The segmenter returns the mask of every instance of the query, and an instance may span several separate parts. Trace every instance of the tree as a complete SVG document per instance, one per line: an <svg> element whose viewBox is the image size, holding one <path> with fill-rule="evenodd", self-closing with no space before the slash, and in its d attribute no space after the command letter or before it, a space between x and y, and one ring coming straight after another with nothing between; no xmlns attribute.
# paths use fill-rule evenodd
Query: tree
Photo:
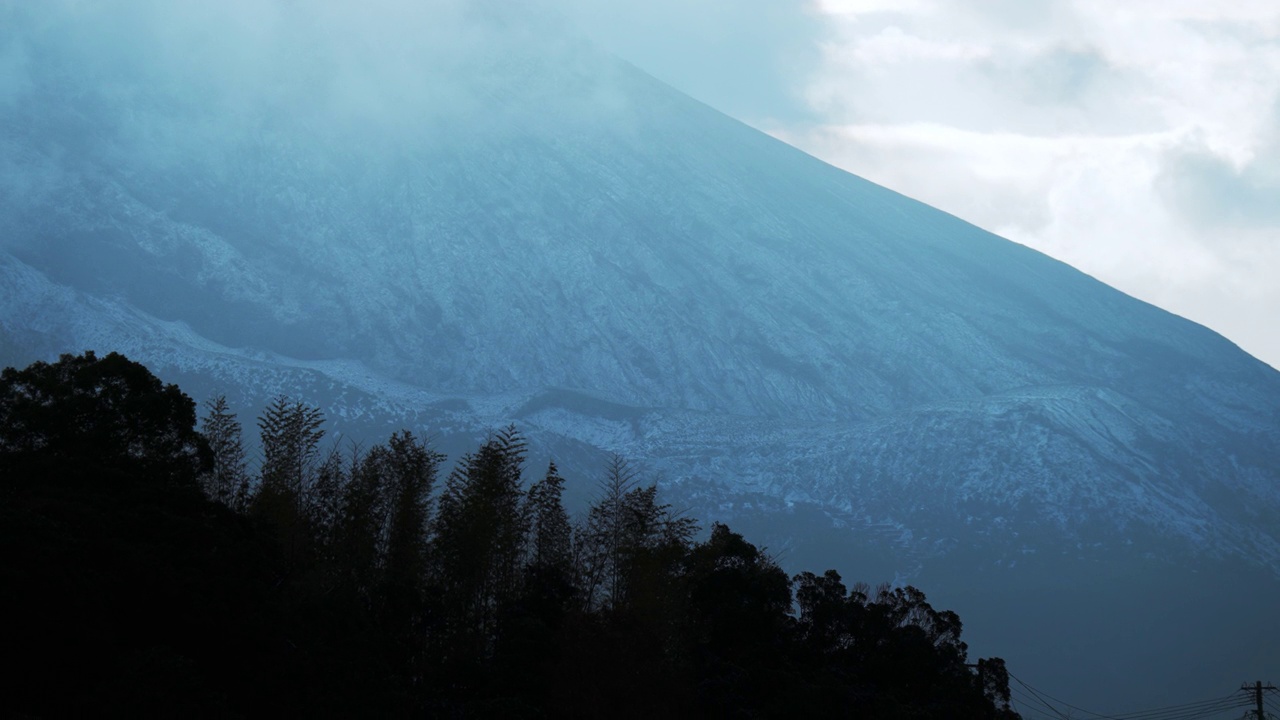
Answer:
<svg viewBox="0 0 1280 720"><path fill-rule="evenodd" d="M1008 720L1020 717L1013 709L1011 703L1011 692L1009 686L1009 675L1005 661L1000 657L979 659L977 666L977 674L982 694L991 701L996 710L996 717Z"/></svg>
<svg viewBox="0 0 1280 720"><path fill-rule="evenodd" d="M250 507L253 514L274 530L289 568L300 562L304 554L315 550L309 521L307 493L314 475L314 460L324 432L320 427L324 420L320 409L292 400L282 395L273 400L258 421L263 457L258 488Z"/></svg>
<svg viewBox="0 0 1280 720"><path fill-rule="evenodd" d="M600 486L600 495L589 510L585 524L578 534L577 565L583 571L582 586L587 607L591 609L620 596L626 541L625 534L626 497L636 486L636 473L622 456L614 454L610 459Z"/></svg>
<svg viewBox="0 0 1280 720"><path fill-rule="evenodd" d="M242 428L235 413L230 412L225 396L220 395L207 402L205 415L201 424L201 433L210 447L211 469L203 475L205 490L210 498L236 510L243 511L246 505L249 491L249 479L242 441Z"/></svg>
<svg viewBox="0 0 1280 720"><path fill-rule="evenodd" d="M476 452L463 457L448 478L440 498L435 526L434 552L438 570L438 581L446 590L447 611L451 618L451 632L472 642L471 652L484 656L492 648L500 608L514 597L518 588L526 529L522 505L521 473L526 444L513 425L490 437Z"/></svg>
<svg viewBox="0 0 1280 720"><path fill-rule="evenodd" d="M9 367L0 374L0 457L10 462L35 455L91 461L99 466L125 470L130 476L194 485L199 473L208 467L210 456L207 442L195 429L196 419L195 403L175 385L164 384L142 365L114 352L101 359L89 350L82 355L63 354L56 363L37 362L20 371Z"/></svg>
<svg viewBox="0 0 1280 720"><path fill-rule="evenodd" d="M561 625L565 615L571 607L576 593L572 548L572 526L562 502L564 481L552 461L544 478L531 486L526 495L524 513L528 529L527 558L521 592L521 606L515 615L522 615L520 622L508 622L506 627L521 626L523 636L519 639L510 637L512 633L505 633L512 645L523 641L527 648L525 656L544 651L548 645L553 644L552 631Z"/></svg>
<svg viewBox="0 0 1280 720"><path fill-rule="evenodd" d="M768 555L722 524L715 523L708 541L695 546L687 555L685 579L688 595L688 617L683 632L699 683L699 701L706 714L746 717L758 713L768 716L789 714L770 675L777 675L787 655L792 605L791 580Z"/></svg>
<svg viewBox="0 0 1280 720"><path fill-rule="evenodd" d="M372 455L381 455L380 451L362 454L358 447L352 445L345 474L336 455L332 453L322 468L321 478L327 481L331 473L334 482L341 485L341 493L333 531L334 554L338 571L344 583L368 606L372 606L379 587L379 579L385 545L387 511L385 481L380 459L369 460Z"/></svg>
<svg viewBox="0 0 1280 720"><path fill-rule="evenodd" d="M394 596L412 596L421 591L425 583L429 503L438 468L444 457L406 431L393 434L387 444L370 453L369 461L379 463L385 478L383 484L387 497L388 514L385 570L388 593Z"/></svg>
<svg viewBox="0 0 1280 720"><path fill-rule="evenodd" d="M969 718L1012 720L1008 673L999 657L968 664L959 616L935 609L913 588L846 586L835 571L793 579L798 615L791 614L792 583L768 555L722 524L713 524L708 540L693 545L694 521L676 515L620 456L610 461L597 499L571 545L561 477L553 462L543 478L522 492L525 442L512 426L492 435L449 474L433 523L430 498L442 457L409 432L395 433L384 445L316 458L322 417L317 409L279 397L260 420L266 459L249 520L220 511L198 494L199 469L212 496L225 500L245 475L239 424L221 397L209 402L201 434L195 431L195 403L124 357L87 355L0 373L0 545L9 550L0 566L0 586L24 589L4 640L20 660L9 704L30 715L83 715L91 712L244 715L335 714L555 717L634 716ZM590 583L589 602L578 606L578 577Z"/></svg>
<svg viewBox="0 0 1280 720"><path fill-rule="evenodd" d="M795 576L796 597L799 613L797 626L799 639L811 657L822 658L848 649L854 641L856 621L850 616L850 605L859 609L863 607L866 597L860 588L849 594L838 571L828 569L822 576L806 571Z"/></svg>
<svg viewBox="0 0 1280 720"><path fill-rule="evenodd" d="M263 455L261 471L262 490L285 494L299 501L307 487L308 474L324 431L320 428L324 421L323 414L319 409L281 395L275 398L258 421Z"/></svg>
<svg viewBox="0 0 1280 720"><path fill-rule="evenodd" d="M696 530L696 522L673 513L669 505L657 503L657 485L638 486L636 471L620 456L615 455L607 465L598 500L589 510L585 525L579 533L577 553L579 566L583 573L582 587L588 608L624 605L641 556L666 548L676 553L683 552Z"/></svg>
<svg viewBox="0 0 1280 720"><path fill-rule="evenodd" d="M315 479L307 498L307 513L312 523L322 555L331 562L335 559L336 543L343 510L344 494L355 471L349 472L339 443L333 443L317 465ZM359 446L352 444L353 459L350 466L358 467Z"/></svg>
<svg viewBox="0 0 1280 720"><path fill-rule="evenodd" d="M801 612L797 621L797 662L802 673L822 691L809 698L806 712L817 713L838 709L871 717L949 717L998 718L1017 717L1007 706L1007 676L1001 674L1004 662L998 659L979 661L980 672L975 674L967 661L965 644L961 640L961 622L954 612L935 610L915 587L892 588L883 584L873 593L862 584L847 592L837 572L829 570L822 577L806 572L796 576L796 598Z"/></svg>
<svg viewBox="0 0 1280 720"><path fill-rule="evenodd" d="M545 478L531 485L527 494L525 513L530 527L530 565L535 568L550 568L567 570L571 562L571 540L572 528L562 500L565 481L560 475L553 460L549 465Z"/></svg>

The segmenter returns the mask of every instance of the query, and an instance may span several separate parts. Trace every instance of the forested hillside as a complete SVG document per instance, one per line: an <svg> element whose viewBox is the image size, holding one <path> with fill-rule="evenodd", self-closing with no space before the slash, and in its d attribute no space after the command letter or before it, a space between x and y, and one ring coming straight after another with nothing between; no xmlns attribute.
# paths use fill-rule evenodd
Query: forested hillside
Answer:
<svg viewBox="0 0 1280 720"><path fill-rule="evenodd" d="M220 397L207 402L197 428L197 403L124 356L86 353L0 375L0 549L6 558L0 579L12 613L0 639L8 668L2 709L17 716L198 716L697 717L1010 718L1008 678L1000 658L969 663L957 615L934 609L915 587L846 586L835 571L787 576L767 553L720 523L705 529L675 511L619 457L600 470L596 499L582 517L571 518L560 499L566 482L553 464L535 473L524 467L525 444L514 426L494 432L479 448L452 463L408 430L364 447L325 438L322 410L282 396L258 420L261 462L246 460L240 420Z"/></svg>

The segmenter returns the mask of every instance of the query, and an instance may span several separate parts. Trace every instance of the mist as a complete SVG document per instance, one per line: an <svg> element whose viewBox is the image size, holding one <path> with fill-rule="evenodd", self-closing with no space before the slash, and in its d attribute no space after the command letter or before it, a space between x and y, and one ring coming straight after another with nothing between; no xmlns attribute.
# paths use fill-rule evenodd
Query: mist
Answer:
<svg viewBox="0 0 1280 720"><path fill-rule="evenodd" d="M44 257L51 268L110 243L111 229L129 221L104 217L130 212L123 200L83 214L95 226L71 246L19 228L41 224L30 210L51 205L68 208L87 197L162 193L168 215L207 227L226 228L230 218L257 216L243 227L224 233L226 250L210 251L210 242L199 243L202 267L221 266L246 279L241 294L261 299L279 282L260 277L248 251L297 242L334 253L333 236L345 231L264 230L302 205L319 213L332 213L314 194L296 187L296 172L323 179L330 197L352 198L372 216L404 216L412 202L384 209L389 186L423 198L424 167L441 167L481 148L595 134L626 140L636 107L618 87L618 74L630 69L601 52L554 3L374 0L359 7L340 1L238 0L216 4L121 0L98 2L55 0L45 3L6 3L0 9L0 173L1 248ZM171 236L137 243L151 253L187 252L193 241ZM292 318L303 315L301 298L287 302L277 297L272 303ZM340 229L347 220L336 215L325 226ZM347 229L345 244L364 232Z"/></svg>
<svg viewBox="0 0 1280 720"><path fill-rule="evenodd" d="M500 2L374 0L359 7L331 0L313 3L235 0L217 4L111 0L92 3L56 0L44 4L6 4L0 17L0 107L8 127L36 132L50 123L85 123L86 141L124 157L160 165L219 154L215 149L251 142L263 133L288 132L305 141L345 142L357 137L367 144L424 145L463 124L468 133L533 133L554 122L586 122L612 107L607 100L609 68L596 61L573 62L590 45L555 8ZM550 78L539 73L554 57L556 71Z"/></svg>

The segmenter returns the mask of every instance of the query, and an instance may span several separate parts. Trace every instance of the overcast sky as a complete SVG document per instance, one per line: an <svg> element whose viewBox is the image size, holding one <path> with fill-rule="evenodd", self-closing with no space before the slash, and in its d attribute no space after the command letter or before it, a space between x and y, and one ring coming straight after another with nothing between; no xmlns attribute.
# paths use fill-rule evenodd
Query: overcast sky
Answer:
<svg viewBox="0 0 1280 720"><path fill-rule="evenodd" d="M1065 261L1134 296L1211 327L1270 364L1280 368L1280 3L1275 0L899 0L651 0L643 4L569 0L584 29L613 51L700 99L836 165Z"/></svg>

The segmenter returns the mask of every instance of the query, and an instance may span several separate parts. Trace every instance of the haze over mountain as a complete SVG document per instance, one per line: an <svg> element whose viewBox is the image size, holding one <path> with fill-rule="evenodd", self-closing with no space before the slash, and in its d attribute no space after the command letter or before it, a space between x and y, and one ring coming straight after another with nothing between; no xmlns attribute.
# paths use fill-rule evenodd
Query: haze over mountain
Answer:
<svg viewBox="0 0 1280 720"><path fill-rule="evenodd" d="M20 365L64 351L119 349L196 395L243 386L233 400L247 417L278 391L323 405L337 429L357 436L410 422L449 440L515 421L539 447L585 475L610 451L638 460L699 517L754 528L787 558L839 568L849 576L916 582L971 622L969 642L1062 695L1118 706L1223 695L1254 674L1280 669L1280 653L1252 640L1280 633L1273 610L1280 586L1280 374L1207 329L1130 298L1056 261L820 162L672 90L561 28L553 13L493 3L382 4L358 15L335 4L241 3L200 11L159 2L48 3L0 8L0 362Z"/></svg>

